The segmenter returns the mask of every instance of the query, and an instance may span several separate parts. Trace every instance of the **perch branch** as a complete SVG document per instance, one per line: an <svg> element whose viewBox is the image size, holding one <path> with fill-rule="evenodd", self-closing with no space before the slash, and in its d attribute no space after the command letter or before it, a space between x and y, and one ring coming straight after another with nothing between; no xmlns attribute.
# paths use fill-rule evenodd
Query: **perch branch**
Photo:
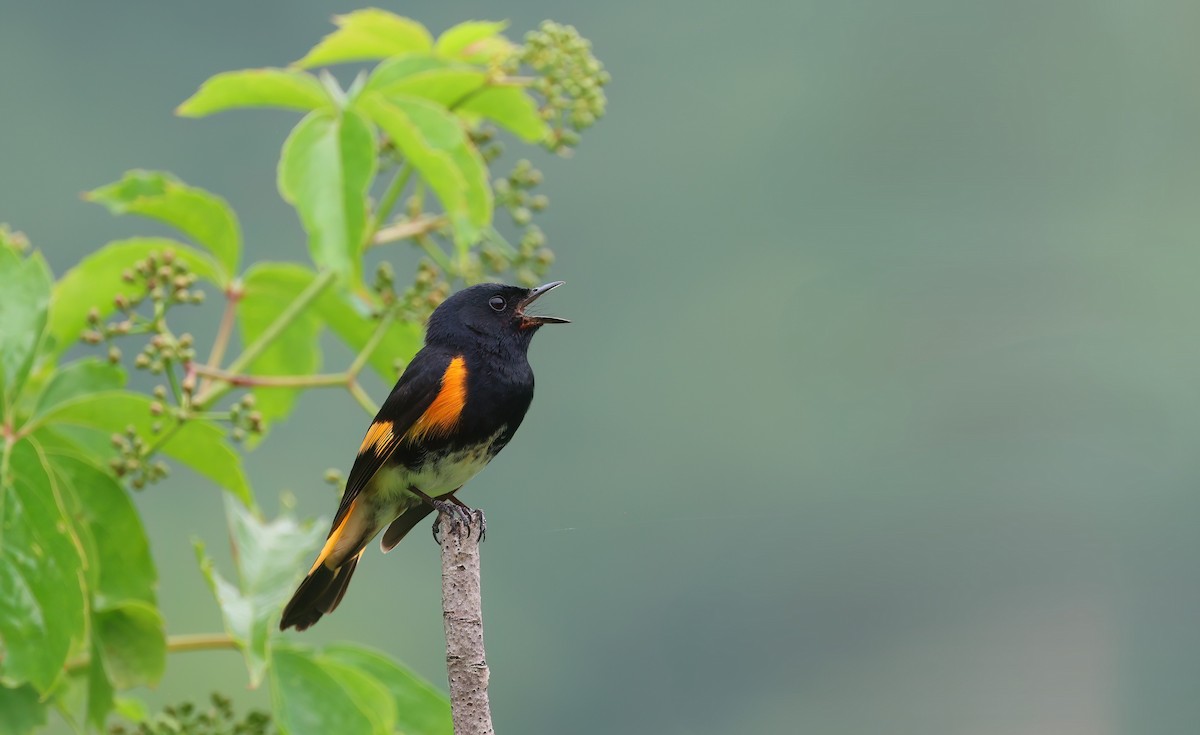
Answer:
<svg viewBox="0 0 1200 735"><path fill-rule="evenodd" d="M457 522L453 514L439 513L437 520L441 540L443 615L447 646L446 657L454 731L455 735L494 735L488 695L489 669L486 661L482 625L479 542L478 524L467 525Z"/></svg>

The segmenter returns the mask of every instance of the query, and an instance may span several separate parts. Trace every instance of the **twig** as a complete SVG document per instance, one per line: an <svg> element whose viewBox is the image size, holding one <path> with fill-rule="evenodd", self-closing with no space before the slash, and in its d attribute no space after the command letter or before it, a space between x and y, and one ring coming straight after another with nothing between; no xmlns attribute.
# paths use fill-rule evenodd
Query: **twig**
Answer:
<svg viewBox="0 0 1200 735"><path fill-rule="evenodd" d="M479 545L478 525L462 525L450 514L440 513L437 520L441 536L443 614L447 648L446 656L454 733L458 735L494 735L488 695L489 669L486 661L483 637Z"/></svg>
<svg viewBox="0 0 1200 735"><path fill-rule="evenodd" d="M435 231L446 225L448 221L444 215L435 215L426 213L414 219L400 221L380 229L368 243L369 247L399 241Z"/></svg>
<svg viewBox="0 0 1200 735"><path fill-rule="evenodd" d="M335 275L333 271L324 271L317 276L276 318L252 343L247 346L239 357L235 359L227 369L229 373L237 374L256 358L311 304L332 281ZM193 399L193 405L200 406L208 405L233 388L229 383L211 385Z"/></svg>
<svg viewBox="0 0 1200 735"><path fill-rule="evenodd" d="M374 236L389 216L397 200L410 179L413 169L410 163L405 162L395 176L384 193L377 208L376 212L371 216L366 241L369 246Z"/></svg>
<svg viewBox="0 0 1200 735"><path fill-rule="evenodd" d="M234 325L237 304L243 296L239 280L226 291L226 300L218 330L207 362L207 366L214 369L220 368ZM206 378L199 387L202 392L207 389L211 381Z"/></svg>
<svg viewBox="0 0 1200 735"><path fill-rule="evenodd" d="M252 375L238 374L197 364L193 366L196 373L209 378L213 378L237 387L263 387L296 388L341 386L347 384L353 374L348 372L329 374L295 375Z"/></svg>
<svg viewBox="0 0 1200 735"><path fill-rule="evenodd" d="M352 396L369 415L373 415L378 412L379 406L375 404L367 393L354 378L349 383L347 387Z"/></svg>

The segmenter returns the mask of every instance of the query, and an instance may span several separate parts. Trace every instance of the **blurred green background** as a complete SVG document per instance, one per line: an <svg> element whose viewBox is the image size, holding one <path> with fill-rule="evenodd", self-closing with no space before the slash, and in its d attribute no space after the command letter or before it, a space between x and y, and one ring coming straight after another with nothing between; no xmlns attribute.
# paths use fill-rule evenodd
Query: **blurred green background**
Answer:
<svg viewBox="0 0 1200 735"><path fill-rule="evenodd" d="M516 1L385 4L438 30L464 19L510 17L514 37L546 17L577 25L612 72L609 115L586 138L574 161L545 161L551 208L544 226L560 257L552 275L569 281L545 307L576 322L538 335L533 352L539 395L516 441L465 493L489 513L484 582L493 703L499 732L535 734L902 733L1200 733L1200 494L1200 341L1200 45L1200 4L1171 0L738 2ZM236 112L201 121L175 119L170 111L213 72L294 61L352 4L312 2L6 2L0 12L0 218L27 232L59 273L105 240L154 230L79 201L78 194L135 167L164 168L229 198L241 216L251 257L305 259L301 228L274 188L274 163L293 114ZM423 531L385 559L372 549L339 612L305 635L309 641L352 639L388 650L444 687L437 552ZM162 606L172 633L218 630L221 618L192 560L191 537L223 545L219 492L185 472L139 496L160 565ZM328 466L347 470L366 420L344 392L309 393L292 420L248 459L261 498L294 491L302 513L330 515L335 501L319 477ZM244 687L239 656L218 652L174 655L155 702Z"/></svg>

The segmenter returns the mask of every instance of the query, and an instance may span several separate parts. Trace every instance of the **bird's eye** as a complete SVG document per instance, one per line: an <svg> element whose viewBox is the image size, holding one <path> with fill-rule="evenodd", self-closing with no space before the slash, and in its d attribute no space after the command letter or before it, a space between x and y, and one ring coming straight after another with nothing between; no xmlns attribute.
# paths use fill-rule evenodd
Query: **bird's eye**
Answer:
<svg viewBox="0 0 1200 735"><path fill-rule="evenodd" d="M503 311L506 307L506 302L504 298L498 295L490 298L489 304L492 309L498 312Z"/></svg>

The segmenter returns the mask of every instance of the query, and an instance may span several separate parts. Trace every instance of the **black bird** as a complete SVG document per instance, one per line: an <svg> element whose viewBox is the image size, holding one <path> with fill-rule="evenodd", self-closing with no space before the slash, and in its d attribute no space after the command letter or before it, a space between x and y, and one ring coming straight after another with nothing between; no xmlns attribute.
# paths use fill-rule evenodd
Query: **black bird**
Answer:
<svg viewBox="0 0 1200 735"><path fill-rule="evenodd" d="M434 510L466 514L466 507L453 495L510 441L526 414L534 393L534 377L527 355L532 336L542 325L569 321L561 318L526 314L529 304L563 283L558 280L533 289L497 284L474 285L451 296L433 312L428 322L424 345L407 367L369 427L359 449L326 542L314 564L284 610L279 628L304 630L336 608L369 541L386 526L380 546L385 553L394 547L416 524Z"/></svg>

